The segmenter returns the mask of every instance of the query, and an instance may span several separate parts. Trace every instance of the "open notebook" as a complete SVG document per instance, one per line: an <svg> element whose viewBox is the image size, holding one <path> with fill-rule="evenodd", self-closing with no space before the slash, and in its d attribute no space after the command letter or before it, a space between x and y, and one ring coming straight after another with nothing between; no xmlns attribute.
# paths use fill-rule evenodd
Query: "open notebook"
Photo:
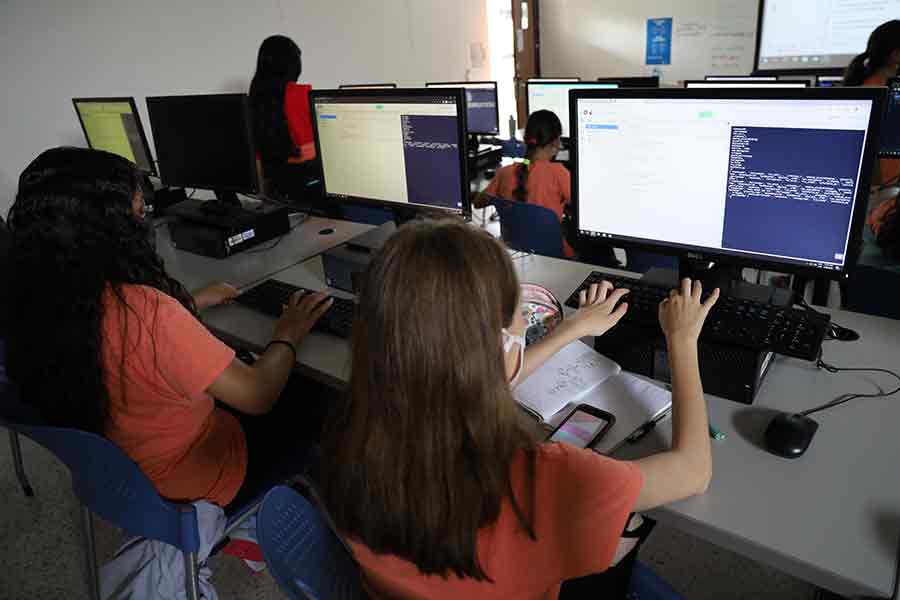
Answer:
<svg viewBox="0 0 900 600"><path fill-rule="evenodd" d="M610 453L635 431L650 421L654 421L671 408L671 393L659 385L621 371L619 365L601 355L581 341L576 341L564 348L514 389L514 396L521 405L549 426L555 427L579 404L587 404L615 415L615 423L594 448L597 452Z"/></svg>

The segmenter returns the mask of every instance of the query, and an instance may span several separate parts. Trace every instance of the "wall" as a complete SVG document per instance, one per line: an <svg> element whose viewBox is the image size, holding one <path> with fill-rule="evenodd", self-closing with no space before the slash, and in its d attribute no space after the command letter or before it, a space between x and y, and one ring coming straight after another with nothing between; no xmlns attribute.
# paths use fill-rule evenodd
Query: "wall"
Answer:
<svg viewBox="0 0 900 600"><path fill-rule="evenodd" d="M342 82L391 81L417 87L425 81L489 78L484 0L381 0L377 2L362 0L257 0L250 2L235 0L155 0L0 0L0 78L4 97L0 125L0 215L5 215L14 195L18 174L41 150L58 144L85 145L70 98L82 96L135 96L151 143L144 96L247 90L260 41L272 33L285 33L296 40L304 52L303 80L317 87L332 87ZM479 69L480 52L472 52L471 44L484 48L483 67Z"/></svg>
<svg viewBox="0 0 900 600"><path fill-rule="evenodd" d="M600 77L650 75L652 67L645 66L646 24L648 18L674 17L673 30L672 65L659 66L663 83L674 84L683 79L703 78L706 74L749 74L753 67L758 2L750 0L586 0L543 0L540 5L541 63L543 76L578 75L585 79Z"/></svg>

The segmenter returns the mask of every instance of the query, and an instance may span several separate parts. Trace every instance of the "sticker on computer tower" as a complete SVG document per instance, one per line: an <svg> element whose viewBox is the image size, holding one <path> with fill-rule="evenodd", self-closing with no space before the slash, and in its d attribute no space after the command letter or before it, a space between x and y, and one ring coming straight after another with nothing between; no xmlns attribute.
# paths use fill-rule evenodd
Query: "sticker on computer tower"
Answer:
<svg viewBox="0 0 900 600"><path fill-rule="evenodd" d="M236 234L236 235L229 237L227 241L229 247L232 247L242 242L244 238L242 234Z"/></svg>
<svg viewBox="0 0 900 600"><path fill-rule="evenodd" d="M255 230L251 229L244 232L243 232L242 236L244 241L246 241L252 239L255 235Z"/></svg>

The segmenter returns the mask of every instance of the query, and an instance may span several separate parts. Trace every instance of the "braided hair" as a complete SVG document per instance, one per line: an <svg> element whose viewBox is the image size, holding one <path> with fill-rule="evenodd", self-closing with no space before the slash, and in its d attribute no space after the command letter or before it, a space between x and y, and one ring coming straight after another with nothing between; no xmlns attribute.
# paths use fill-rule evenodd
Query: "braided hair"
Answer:
<svg viewBox="0 0 900 600"><path fill-rule="evenodd" d="M516 175L518 184L513 192L514 199L521 202L527 202L527 183L531 162L537 150L552 143L562 135L562 126L560 120L551 110L538 110L531 114L528 119L525 130L526 153L524 162L518 165Z"/></svg>
<svg viewBox="0 0 900 600"><path fill-rule="evenodd" d="M844 86L860 86L864 84L865 80L890 63L892 53L900 48L900 20L892 20L882 24L871 33L865 51L854 58L846 70L843 83Z"/></svg>

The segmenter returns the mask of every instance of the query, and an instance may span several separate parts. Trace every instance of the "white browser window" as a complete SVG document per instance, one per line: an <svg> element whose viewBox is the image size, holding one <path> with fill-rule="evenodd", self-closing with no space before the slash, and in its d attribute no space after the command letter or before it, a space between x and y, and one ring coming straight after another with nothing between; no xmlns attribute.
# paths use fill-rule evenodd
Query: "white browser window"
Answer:
<svg viewBox="0 0 900 600"><path fill-rule="evenodd" d="M548 110L556 114L562 125L562 137L569 138L569 90L574 89L582 90L589 89L615 89L619 85L614 83L566 83L528 82L527 86L528 100L528 110L530 114L540 110Z"/></svg>

